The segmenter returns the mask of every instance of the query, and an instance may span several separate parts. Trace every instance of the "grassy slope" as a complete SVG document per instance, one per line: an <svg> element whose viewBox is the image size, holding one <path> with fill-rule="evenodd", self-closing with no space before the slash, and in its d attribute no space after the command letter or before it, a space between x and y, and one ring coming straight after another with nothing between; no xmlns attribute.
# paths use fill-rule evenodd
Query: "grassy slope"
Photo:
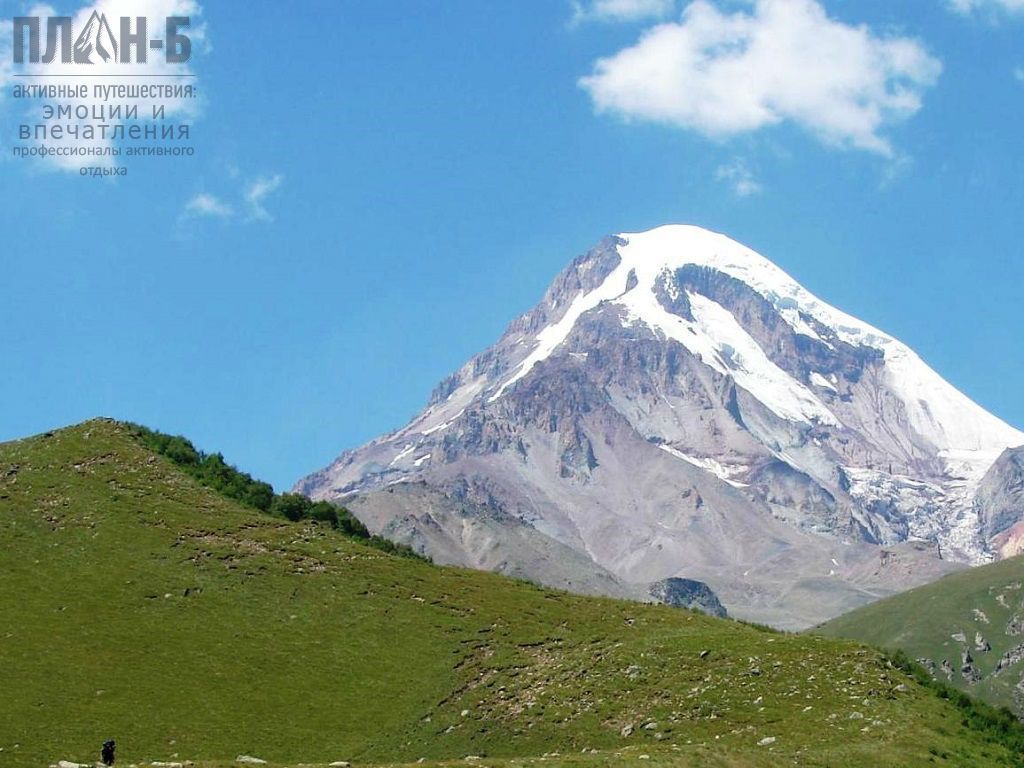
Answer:
<svg viewBox="0 0 1024 768"><path fill-rule="evenodd" d="M119 740L119 763L190 758L216 766L242 752L277 761L405 761L488 754L487 765L508 765L503 759L558 751L575 757L547 759L545 765L611 766L648 753L648 765L768 766L787 761L829 766L1013 765L1006 749L963 727L957 711L886 664L875 651L828 638L780 635L683 611L555 593L485 573L442 568L385 554L313 524L290 524L258 514L201 487L166 460L148 452L118 423L94 422L0 447L0 766L40 766L60 758L92 760L104 738Z"/></svg>
<svg viewBox="0 0 1024 768"><path fill-rule="evenodd" d="M1024 555L993 564L952 574L932 584L871 604L828 622L815 631L834 637L849 637L883 647L903 650L913 659L927 658L939 665L946 658L955 670L951 682L958 687L994 704L1013 706L1013 688L1022 678L1024 663L1014 665L996 675L992 674L1001 655L1024 642L1024 635L1009 635L1006 626L1013 616L1024 617ZM975 664L983 675L981 682L969 685L960 675L962 643L951 636L964 632ZM987 652L976 651L974 641L978 631L993 649ZM947 680L940 670L938 679Z"/></svg>

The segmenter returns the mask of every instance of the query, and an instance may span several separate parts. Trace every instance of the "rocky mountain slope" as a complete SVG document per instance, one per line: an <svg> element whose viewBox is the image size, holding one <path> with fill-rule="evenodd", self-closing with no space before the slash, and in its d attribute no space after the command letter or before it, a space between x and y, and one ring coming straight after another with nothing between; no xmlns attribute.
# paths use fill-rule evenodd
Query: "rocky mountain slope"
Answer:
<svg viewBox="0 0 1024 768"><path fill-rule="evenodd" d="M847 641L774 633L684 610L553 592L484 572L447 568L382 552L322 524L278 519L205 488L177 464L149 450L129 425L99 420L0 447L0 763L11 768L37 768L65 760L92 766L105 739L117 739L117 765L236 766L242 754L276 765L402 764L472 764L466 756L485 756L481 765L601 768L641 762L656 766L926 766L941 758L954 766L1018 765L1024 731L977 704L942 699L872 650Z"/></svg>
<svg viewBox="0 0 1024 768"><path fill-rule="evenodd" d="M556 279L539 305L512 323L501 339L439 385L424 411L405 427L342 455L328 467L302 480L296 488L317 498L342 499L374 530L448 562L525 574L543 583L589 592L643 595L652 582L678 576L707 582L733 615L791 627L805 627L872 599L925 582L961 565L982 563L1004 551L1024 510L1004 505L1005 496L987 476L1004 450L1024 445L1024 436L964 397L898 340L824 303L765 258L722 235L686 225L610 237L569 265Z"/></svg>

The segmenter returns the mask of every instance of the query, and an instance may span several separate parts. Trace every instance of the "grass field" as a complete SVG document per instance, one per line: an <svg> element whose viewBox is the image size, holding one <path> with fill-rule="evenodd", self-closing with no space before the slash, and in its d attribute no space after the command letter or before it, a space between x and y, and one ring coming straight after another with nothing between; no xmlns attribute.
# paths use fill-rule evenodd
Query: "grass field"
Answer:
<svg viewBox="0 0 1024 768"><path fill-rule="evenodd" d="M103 739L118 739L118 764L188 761L208 767L233 765L235 755L255 755L274 764L412 763L422 758L478 765L816 766L1021 765L999 736L965 726L961 712L863 646L820 636L786 635L666 607L571 596L485 573L436 566L372 549L323 525L278 520L219 496L142 446L126 425L98 420L0 447L0 766L45 766L59 759L93 762Z"/></svg>

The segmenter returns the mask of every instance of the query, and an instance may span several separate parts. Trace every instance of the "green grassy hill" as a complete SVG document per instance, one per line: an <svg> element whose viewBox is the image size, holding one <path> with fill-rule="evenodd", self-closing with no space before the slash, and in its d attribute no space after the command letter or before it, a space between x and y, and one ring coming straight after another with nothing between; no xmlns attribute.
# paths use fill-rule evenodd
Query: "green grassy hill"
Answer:
<svg viewBox="0 0 1024 768"><path fill-rule="evenodd" d="M231 765L235 756L248 753L278 764L348 762L355 764L447 760L491 766L525 765L771 766L785 764L832 766L1017 765L1009 744L1019 733L987 717L971 717L887 663L878 652L841 640L780 634L671 608L572 596L482 573L441 567L378 550L319 522L278 520L219 494L144 446L134 428L99 420L0 447L0 766L44 766L61 759L93 762L103 739L118 739L120 765L193 760L200 766Z"/></svg>
<svg viewBox="0 0 1024 768"><path fill-rule="evenodd" d="M954 685L992 703L1011 707L1024 714L1024 555L988 565L955 573L934 583L866 606L830 621L814 631L833 637L848 637L886 648L901 649L912 659L920 660L937 679ZM965 669L965 651L970 654L970 666Z"/></svg>

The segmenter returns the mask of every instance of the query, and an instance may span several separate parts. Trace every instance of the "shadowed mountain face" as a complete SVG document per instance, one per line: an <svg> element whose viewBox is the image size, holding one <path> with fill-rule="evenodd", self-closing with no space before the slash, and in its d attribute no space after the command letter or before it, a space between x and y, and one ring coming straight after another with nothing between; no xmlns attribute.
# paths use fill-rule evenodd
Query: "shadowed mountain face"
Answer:
<svg viewBox="0 0 1024 768"><path fill-rule="evenodd" d="M984 535L1002 557L1010 557L1024 552L1024 448L1006 450L987 472L981 483L976 496L975 504Z"/></svg>
<svg viewBox="0 0 1024 768"><path fill-rule="evenodd" d="M994 557L997 534L974 499L982 480L1004 450L1024 443L1024 435L996 419L949 385L899 341L819 301L769 261L728 238L695 227L671 226L609 238L565 268L536 307L512 323L501 339L439 385L424 411L404 428L340 456L332 465L302 480L296 488L317 498L342 499L375 531L411 544L441 561L505 570L578 591L646 595L650 584L671 577L699 579L715 591L732 615L794 628L810 625L862 603L933 579L954 568ZM429 492L429 510L415 499Z"/></svg>

